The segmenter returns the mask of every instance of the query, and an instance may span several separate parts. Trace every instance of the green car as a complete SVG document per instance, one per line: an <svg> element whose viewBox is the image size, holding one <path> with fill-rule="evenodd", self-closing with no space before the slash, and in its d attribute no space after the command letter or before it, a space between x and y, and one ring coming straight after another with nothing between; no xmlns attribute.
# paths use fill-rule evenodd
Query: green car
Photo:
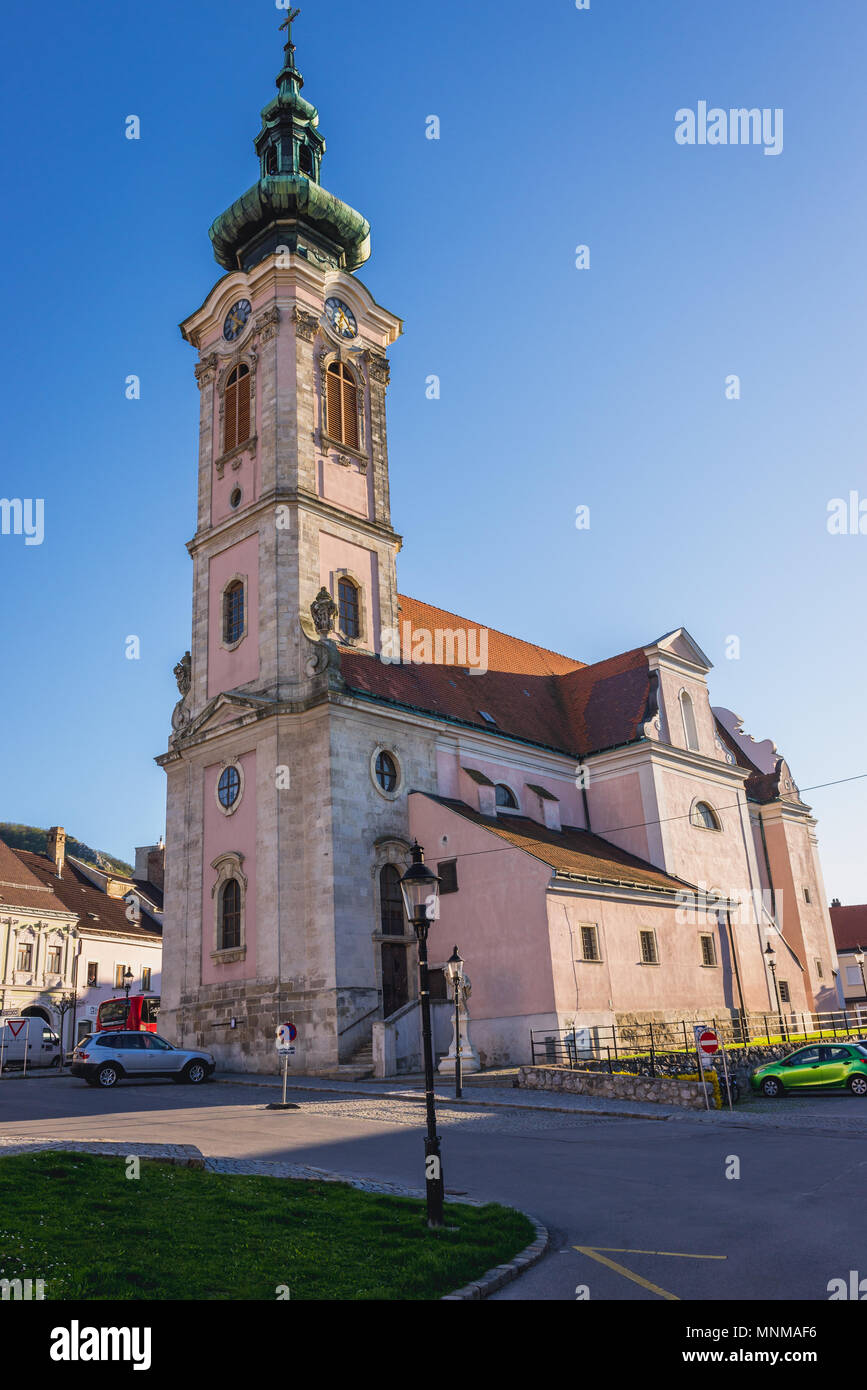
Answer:
<svg viewBox="0 0 867 1390"><path fill-rule="evenodd" d="M814 1090L847 1089L857 1096L867 1096L867 1047L859 1043L813 1045L803 1048L781 1060L760 1066L753 1071L750 1078L751 1088L769 1097L779 1097L791 1090L799 1089Z"/></svg>

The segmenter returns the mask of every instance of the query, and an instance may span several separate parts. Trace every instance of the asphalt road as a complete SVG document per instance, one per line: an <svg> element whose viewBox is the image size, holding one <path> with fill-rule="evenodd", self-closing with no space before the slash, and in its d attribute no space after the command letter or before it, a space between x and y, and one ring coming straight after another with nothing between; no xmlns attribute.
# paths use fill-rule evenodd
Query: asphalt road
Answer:
<svg viewBox="0 0 867 1390"><path fill-rule="evenodd" d="M862 1199L867 1159L863 1136L729 1127L723 1132L687 1120L665 1123L473 1107L471 1095L465 1108L441 1110L444 1168L448 1191L505 1202L536 1214L552 1232L552 1251L536 1268L495 1297L502 1300L574 1300L585 1288L592 1300L826 1300L828 1282L855 1270L867 1278ZM242 1085L212 1083L200 1089L137 1081L104 1093L69 1078L0 1082L0 1137L79 1138L195 1144L207 1156L286 1160L380 1181L422 1186L423 1108L419 1102L295 1091L299 1111L268 1112L269 1091Z"/></svg>

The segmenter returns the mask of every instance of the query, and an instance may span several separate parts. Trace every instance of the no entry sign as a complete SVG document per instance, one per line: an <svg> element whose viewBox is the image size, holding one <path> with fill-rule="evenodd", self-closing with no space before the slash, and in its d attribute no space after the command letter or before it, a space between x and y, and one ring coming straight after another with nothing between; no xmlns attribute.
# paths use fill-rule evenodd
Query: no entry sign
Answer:
<svg viewBox="0 0 867 1390"><path fill-rule="evenodd" d="M701 1052L707 1055L715 1054L719 1049L719 1041L715 1032L710 1029L706 1029L699 1035L698 1044Z"/></svg>

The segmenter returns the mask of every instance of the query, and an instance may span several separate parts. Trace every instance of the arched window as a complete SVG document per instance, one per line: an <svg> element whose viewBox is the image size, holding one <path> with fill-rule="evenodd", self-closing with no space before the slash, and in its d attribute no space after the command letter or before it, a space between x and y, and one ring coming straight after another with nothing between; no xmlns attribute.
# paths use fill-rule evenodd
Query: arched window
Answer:
<svg viewBox="0 0 867 1390"><path fill-rule="evenodd" d="M241 887L236 878L230 878L225 883L221 891L219 919L219 932L218 949L223 950L239 949L241 942Z"/></svg>
<svg viewBox="0 0 867 1390"><path fill-rule="evenodd" d="M684 731L687 748L691 751L699 751L699 744L693 703L690 695L685 691L681 691L680 700Z"/></svg>
<svg viewBox="0 0 867 1390"><path fill-rule="evenodd" d="M380 872L381 933L385 935L394 936L403 936L405 932L403 899L400 884L400 873L394 865L386 864Z"/></svg>
<svg viewBox="0 0 867 1390"><path fill-rule="evenodd" d="M312 155L310 147L305 143L301 143L299 151L299 165L300 173L308 177L312 177L314 172Z"/></svg>
<svg viewBox="0 0 867 1390"><path fill-rule="evenodd" d="M697 828L717 831L721 830L721 824L719 818L711 806L707 802L697 801L693 806L690 817L692 825Z"/></svg>
<svg viewBox="0 0 867 1390"><path fill-rule="evenodd" d="M356 638L360 636L361 629L360 612L360 596L358 586L349 578L340 578L338 585L339 622L342 633L349 638Z"/></svg>
<svg viewBox="0 0 867 1390"><path fill-rule="evenodd" d="M518 809L518 803L513 793L509 787L504 784L498 784L496 787L496 806L502 808L515 810Z"/></svg>
<svg viewBox="0 0 867 1390"><path fill-rule="evenodd" d="M327 433L334 440L353 448L359 448L358 411L358 394L355 379L350 369L340 362L330 364L326 374L327 414Z"/></svg>
<svg viewBox="0 0 867 1390"><path fill-rule="evenodd" d="M229 376L224 395L224 452L228 452L249 439L251 419L250 369L246 364L240 364Z"/></svg>
<svg viewBox="0 0 867 1390"><path fill-rule="evenodd" d="M225 643L232 644L239 642L244 635L245 627L245 604L244 585L241 580L235 580L226 589L223 596L223 638Z"/></svg>
<svg viewBox="0 0 867 1390"><path fill-rule="evenodd" d="M266 174L269 176L276 176L278 172L278 151L276 146L272 146L267 150L266 157Z"/></svg>

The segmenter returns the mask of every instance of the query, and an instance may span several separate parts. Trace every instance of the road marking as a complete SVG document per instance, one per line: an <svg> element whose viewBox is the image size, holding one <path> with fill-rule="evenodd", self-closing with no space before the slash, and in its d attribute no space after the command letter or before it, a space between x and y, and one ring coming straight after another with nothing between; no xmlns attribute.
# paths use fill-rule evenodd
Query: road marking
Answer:
<svg viewBox="0 0 867 1390"><path fill-rule="evenodd" d="M635 1250L615 1248L575 1246L576 1250L611 1269L615 1272L669 1301L681 1301L678 1296L665 1290L641 1276L627 1269L622 1265L609 1259L600 1251L605 1250L611 1253L633 1253L659 1255L680 1258L713 1259L724 1260L727 1256L711 1255L693 1255L670 1252Z"/></svg>
<svg viewBox="0 0 867 1390"><path fill-rule="evenodd" d="M633 1253L664 1256L680 1258L711 1259L724 1260L728 1258L724 1255L712 1255L694 1254L679 1252L672 1252L641 1250L626 1248L604 1247L594 1247L594 1249L610 1253Z"/></svg>

